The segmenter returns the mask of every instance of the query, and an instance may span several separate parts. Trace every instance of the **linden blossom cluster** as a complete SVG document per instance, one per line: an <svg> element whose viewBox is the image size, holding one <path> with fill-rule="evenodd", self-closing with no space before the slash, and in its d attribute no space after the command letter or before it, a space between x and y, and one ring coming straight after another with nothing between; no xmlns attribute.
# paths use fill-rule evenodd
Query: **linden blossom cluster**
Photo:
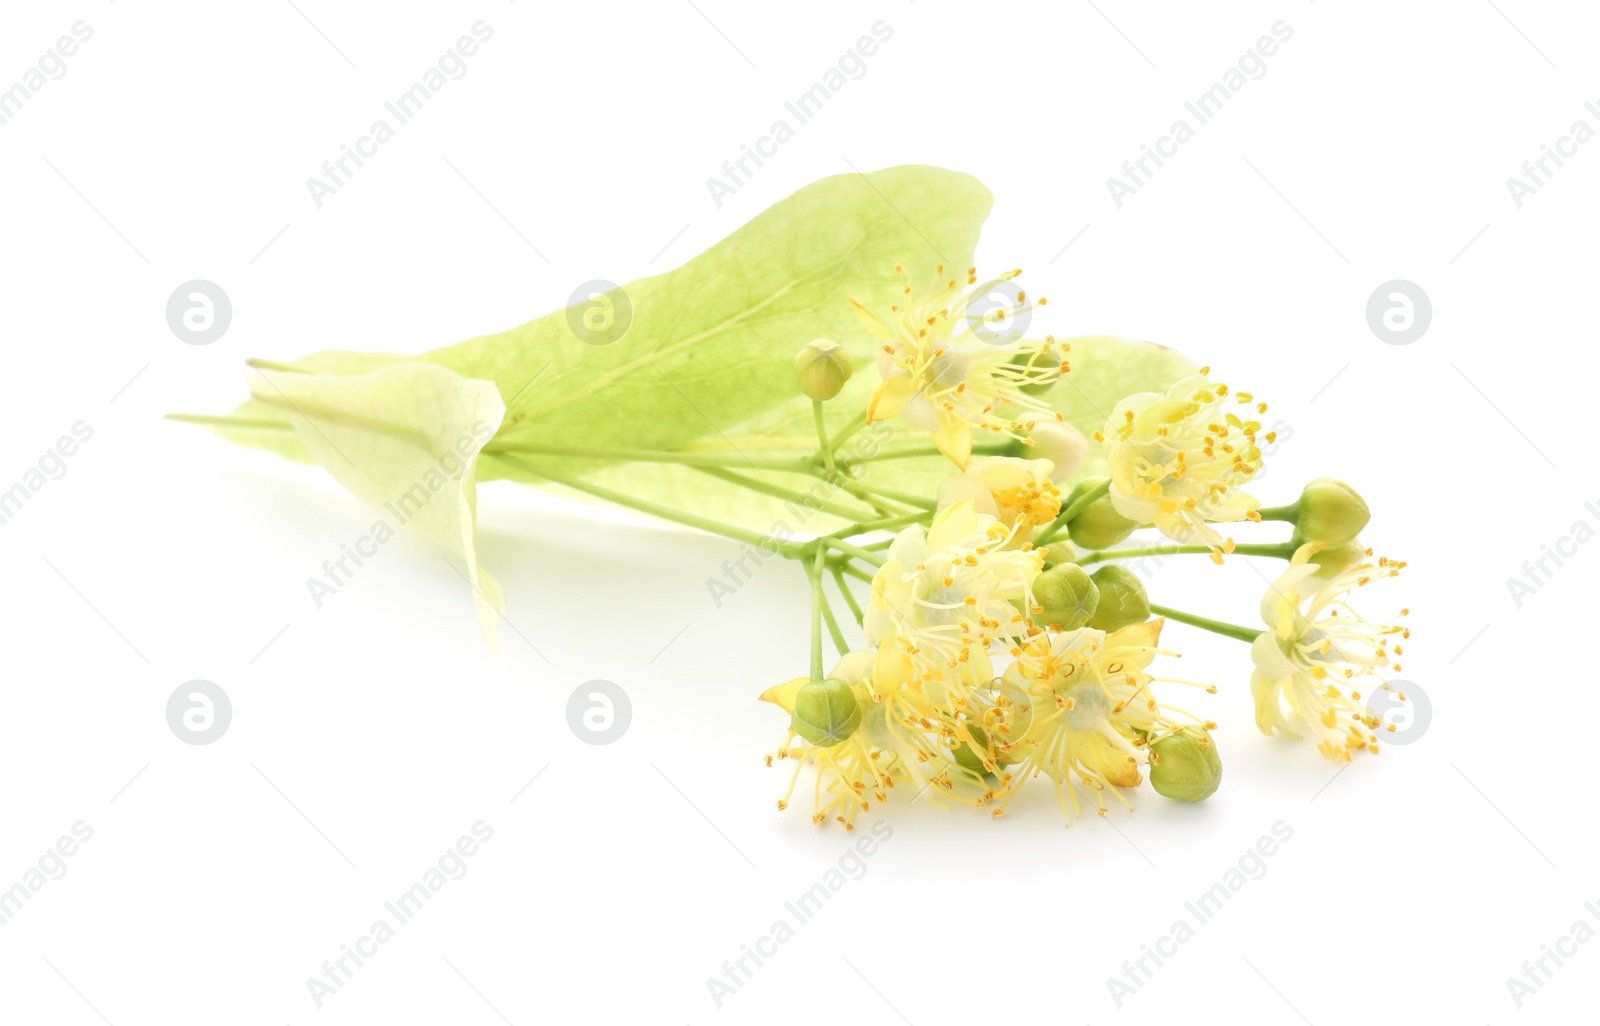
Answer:
<svg viewBox="0 0 1600 1026"><path fill-rule="evenodd" d="M785 554L813 563L812 671L762 694L789 715L788 733L767 762L790 760L795 765L779 808L787 808L809 767L812 820L852 826L858 813L897 794L947 804L987 805L998 818L1027 781L1045 776L1069 822L1087 800L1099 815L1148 775L1156 792L1180 801L1201 801L1217 789L1222 768L1208 721L1157 698L1151 685L1165 683L1217 688L1156 673L1167 618L1251 643L1256 722L1264 734L1312 735L1321 754L1336 761L1377 749L1378 718L1362 703L1360 687L1387 688L1382 672L1399 667L1404 628L1367 621L1348 605L1350 592L1396 574L1404 564L1373 556L1356 538L1371 516L1361 496L1340 481L1314 480L1290 506L1265 509L1244 489L1260 469L1265 403L1213 380L1207 367L1156 391L1122 397L1093 439L1102 447L1108 475L1082 479L1062 498L1088 443L1041 394L1070 371L1071 340L1046 339L992 346L972 316L976 270L949 277L939 268L931 288L877 313L855 303L860 324L878 344L880 382L864 415L867 422L902 416L954 464L931 512L909 521L893 538L872 543L846 531ZM1204 554L1217 566L1234 553L1282 558L1289 564L1261 600L1261 630L1151 604L1142 584L1116 561L1148 554ZM812 343L797 362L802 387L820 408L852 372L830 343ZM847 648L821 588L822 569L830 566L865 635L865 647ZM1292 538L1275 544L1236 546L1227 525L1266 520L1293 524ZM985 432L1011 440L1018 454L974 456L975 439ZM1180 544L1113 548L1145 526ZM829 674L821 673L821 624L826 623L841 656ZM1036 307L1019 289L1015 306L995 312L995 320L1011 319ZM870 585L864 609L851 597L844 573Z"/></svg>
<svg viewBox="0 0 1600 1026"><path fill-rule="evenodd" d="M1169 620L1246 643L1250 704L1262 733L1305 738L1333 761L1376 750L1393 697L1372 698L1400 668L1405 628L1357 613L1352 596L1402 570L1361 541L1371 515L1360 494L1339 480L1312 480L1289 505L1263 507L1254 493L1276 432L1262 425L1267 405L1165 347L1104 336L1029 335L1047 300L1022 290L1017 268L983 278L966 264L994 198L975 178L938 168L909 166L832 177L803 188L674 271L628 284L625 294L651 325L604 349L580 333L581 307L552 311L522 326L414 356L324 350L291 362L255 360L250 398L228 415L179 415L239 443L314 464L460 563L484 639L493 646L507 599L477 558L477 485L495 479L564 490L730 539L745 548L707 588L718 604L776 556L799 564L810 587L809 667L760 695L783 712L786 731L766 759L791 770L780 808L800 800L815 823L844 823L892 797L1007 812L1030 782L1044 777L1068 823L1087 807L1102 815L1144 782L1173 801L1200 802L1218 790L1222 766L1211 717L1172 703L1177 688L1220 689L1175 675ZM1229 573L1233 554L1282 560L1251 627L1153 602L1128 561L1185 556L1198 574ZM397 525L387 518L309 587L318 602ZM912 264L928 251L961 254L959 265Z"/></svg>

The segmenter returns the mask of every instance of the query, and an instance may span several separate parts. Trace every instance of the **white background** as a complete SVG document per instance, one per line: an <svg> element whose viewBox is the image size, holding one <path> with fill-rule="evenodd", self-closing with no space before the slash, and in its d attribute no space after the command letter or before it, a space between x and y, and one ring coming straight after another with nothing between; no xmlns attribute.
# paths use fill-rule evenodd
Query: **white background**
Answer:
<svg viewBox="0 0 1600 1026"><path fill-rule="evenodd" d="M1597 144L1589 144L1518 209L1504 182L1600 100L1595 12L1560 3L1236 3L1222 13L1174 3L574 4L104 3L8 5L0 32L0 83L11 83L80 18L95 35L0 131L1 488L9 487L80 418L95 436L0 532L6 667L0 711L0 888L12 885L78 819L95 834L0 932L0 1019L18 1023L547 1022L990 1022L1570 1022L1593 1013L1600 944L1587 943L1519 1011L1504 982L1592 914L1594 756L1590 545L1517 608L1505 581L1591 514ZM543 502L508 483L480 490L483 562L506 586L511 624L498 657L482 650L465 586L435 552L397 540L319 610L304 586L372 517L321 472L229 446L162 413L227 410L244 394L242 361L334 347L418 351L527 321L597 276L623 282L681 263L805 182L914 161L974 172L997 194L979 268L1024 267L1056 334L1114 333L1176 346L1268 401L1289 427L1257 492L1277 504L1319 474L1356 483L1377 514L1364 540L1411 565L1400 580L1362 592L1376 617L1412 607L1404 676L1433 701L1426 736L1336 772L1313 751L1253 731L1245 646L1173 624L1185 674L1220 686L1191 705L1220 722L1224 788L1193 808L1139 792L1135 812L1063 826L1047 787L1018 800L1009 816L889 805L892 841L719 1010L707 987L859 838L773 808L785 780L759 758L782 738L782 715L754 695L805 670L807 590L797 569L777 565L717 610L704 585L735 545ZM319 210L304 186L479 18L495 33L454 81ZM1280 19L1295 32L1252 81L1119 210L1105 184ZM494 839L319 1011L305 986L480 819ZM880 18L894 38L720 209L705 185ZM1106 987L1279 820L1294 831L1267 866L1119 1009ZM1221 570L1174 561L1151 584L1158 601L1251 623L1263 579L1242 559ZM212 346L183 345L164 321L167 295L194 277L221 283L235 306L231 330ZM585 745L566 726L568 694L600 677L632 696L632 728L612 746ZM206 747L179 742L164 718L169 693L200 677L232 696L232 728ZM1435 313L1420 342L1389 346L1367 328L1367 296L1395 277L1422 285Z"/></svg>

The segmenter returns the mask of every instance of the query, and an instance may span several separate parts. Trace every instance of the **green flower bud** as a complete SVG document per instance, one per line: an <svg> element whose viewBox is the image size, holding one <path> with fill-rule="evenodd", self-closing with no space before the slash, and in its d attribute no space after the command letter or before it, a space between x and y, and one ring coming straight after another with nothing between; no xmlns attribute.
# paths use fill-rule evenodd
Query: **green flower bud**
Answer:
<svg viewBox="0 0 1600 1026"><path fill-rule="evenodd" d="M1088 625L1102 631L1111 632L1126 626L1147 621L1151 614L1145 587L1134 573L1120 565L1107 564L1094 573L1093 580L1099 590L1099 602L1094 615Z"/></svg>
<svg viewBox="0 0 1600 1026"><path fill-rule="evenodd" d="M1352 541L1370 520L1370 510L1359 494L1347 484L1330 478L1320 478L1305 486L1298 504L1298 533L1307 539L1323 541L1334 547Z"/></svg>
<svg viewBox="0 0 1600 1026"><path fill-rule="evenodd" d="M1032 611L1035 623L1072 630L1085 626L1096 611L1099 600L1099 591L1094 581L1082 567L1074 563L1062 563L1053 566L1036 577L1033 586L1036 609Z"/></svg>
<svg viewBox="0 0 1600 1026"><path fill-rule="evenodd" d="M1325 547L1312 555L1308 561L1319 567L1314 576L1323 579L1329 579L1360 562L1366 556L1366 548L1358 537L1344 544Z"/></svg>
<svg viewBox="0 0 1600 1026"><path fill-rule="evenodd" d="M1222 767L1216 746L1207 731L1199 727L1185 727L1178 733L1157 740L1150 748L1149 778L1156 791L1163 796L1180 801L1199 802L1213 794L1219 786Z"/></svg>
<svg viewBox="0 0 1600 1026"><path fill-rule="evenodd" d="M1068 534L1074 544L1086 550L1108 549L1125 540L1139 525L1117 513L1108 494L1096 500L1067 523ZM1078 500L1107 481L1105 477L1091 477L1079 482L1062 505L1063 509L1069 508Z"/></svg>
<svg viewBox="0 0 1600 1026"><path fill-rule="evenodd" d="M852 375L853 363L848 353L843 347L824 339L818 339L804 346L795 357L795 366L801 389L811 399L824 401L835 397Z"/></svg>
<svg viewBox="0 0 1600 1026"><path fill-rule="evenodd" d="M1039 381L1019 385L1018 389L1024 394L1035 397L1042 396L1050 391L1060 379L1059 375L1055 380ZM1011 361L1012 365L1020 370L1028 368L1031 360L1034 368L1049 368L1054 365L1047 360L1043 361L1034 358L1028 353L1018 353Z"/></svg>
<svg viewBox="0 0 1600 1026"><path fill-rule="evenodd" d="M797 692L791 724L796 733L807 741L819 747L831 747L848 739L861 723L862 711L852 686L840 680L831 678L806 684Z"/></svg>
<svg viewBox="0 0 1600 1026"><path fill-rule="evenodd" d="M960 766L980 775L990 772L984 766L981 758L975 754L968 744L958 741L954 750L953 759ZM986 732L974 723L968 722L966 728L978 746L987 748L988 740Z"/></svg>

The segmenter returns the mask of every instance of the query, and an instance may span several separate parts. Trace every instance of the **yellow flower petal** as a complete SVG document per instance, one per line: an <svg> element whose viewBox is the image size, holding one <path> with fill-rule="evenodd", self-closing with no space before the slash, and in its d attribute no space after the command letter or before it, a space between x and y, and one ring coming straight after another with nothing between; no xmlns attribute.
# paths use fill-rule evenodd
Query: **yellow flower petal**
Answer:
<svg viewBox="0 0 1600 1026"><path fill-rule="evenodd" d="M880 340L891 340L895 337L893 332L877 317L856 300L850 299L851 306L857 318L866 330Z"/></svg>
<svg viewBox="0 0 1600 1026"><path fill-rule="evenodd" d="M964 471L971 456L973 438L971 426L966 421L954 416L941 414L939 418L939 425L933 436L934 445Z"/></svg>
<svg viewBox="0 0 1600 1026"><path fill-rule="evenodd" d="M900 412L915 392L915 385L911 377L888 377L876 390L870 402L867 413L867 423L893 418Z"/></svg>
<svg viewBox="0 0 1600 1026"><path fill-rule="evenodd" d="M811 681L809 677L798 677L786 683L766 690L759 696L759 700L769 702L778 706L788 713L793 713L796 697L801 688Z"/></svg>

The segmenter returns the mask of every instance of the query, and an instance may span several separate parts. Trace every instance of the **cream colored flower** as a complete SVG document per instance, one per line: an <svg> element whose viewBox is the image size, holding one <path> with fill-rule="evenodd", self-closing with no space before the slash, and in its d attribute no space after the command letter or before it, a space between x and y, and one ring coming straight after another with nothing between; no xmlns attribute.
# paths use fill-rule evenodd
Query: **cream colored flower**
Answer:
<svg viewBox="0 0 1600 1026"><path fill-rule="evenodd" d="M1002 679L998 701L980 719L984 730L995 734L1000 761L1015 764L1002 781L1001 800L993 814L998 817L1026 780L1042 773L1050 778L1067 819L1080 812L1079 785L1090 790L1100 815L1104 815L1106 791L1128 804L1118 789L1139 785L1142 767L1147 763L1147 743L1152 737L1175 729L1180 722L1158 704L1150 691L1151 677L1145 670L1157 653L1162 619L1126 627L1110 635L1094 629L1041 633L1023 642Z"/></svg>
<svg viewBox="0 0 1600 1026"><path fill-rule="evenodd" d="M1031 584L1042 568L1043 555L1029 546L1009 548L1017 529L1001 524L995 517L978 513L970 500L939 511L927 532L918 524L901 531L888 550L885 564L875 573L865 623L868 643L878 649L875 680L905 680L916 690L927 692L936 707L957 712L970 689L988 686L993 677L988 656L990 642L1025 637L1030 627L1021 610L1032 603Z"/></svg>
<svg viewBox="0 0 1600 1026"><path fill-rule="evenodd" d="M1114 509L1125 518L1151 524L1175 542L1210 544L1214 562L1233 547L1232 539L1221 535L1210 523L1257 519L1258 500L1239 490L1260 469L1262 458L1256 441L1262 425L1249 417L1265 412L1266 403L1255 403L1250 393L1230 394L1227 385L1210 381L1207 368L1172 385L1165 393L1138 393L1120 400L1097 439L1105 443ZM1249 406L1244 419L1228 408L1235 405ZM1275 436L1269 431L1262 436L1269 444Z"/></svg>
<svg viewBox="0 0 1600 1026"><path fill-rule="evenodd" d="M1029 434L1021 419L1024 414L1055 416L1048 404L1024 391L1024 387L1051 384L1067 371L1066 345L1048 337L1043 341L997 342L975 332L974 328L1020 315L1047 302L1042 298L1030 306L1024 293L1017 291L1016 305L975 315L969 309L988 294L984 289L965 292L957 277L944 278L944 267L936 268L936 285L930 294L913 297L911 284L905 287L905 302L891 306L888 318L881 318L852 299L860 323L880 342L879 367L883 380L872 398L866 417L869 423L903 414L916 426L932 431L934 445L964 470L972 450L974 429L1026 440ZM974 268L964 275L966 287L978 284ZM1002 274L1000 281L1012 281L1021 271Z"/></svg>
<svg viewBox="0 0 1600 1026"><path fill-rule="evenodd" d="M1048 459L1027 460L1009 457L977 457L970 461L964 474L941 482L938 492L938 508L942 510L963 502L971 502L976 512L993 517L1004 527L1012 531L1011 546L1019 546L1032 540L1035 527L1052 522L1061 510L1061 492L1052 479L1053 464Z"/></svg>
<svg viewBox="0 0 1600 1026"><path fill-rule="evenodd" d="M864 711L862 724L847 739L826 747L813 744L800 737L791 725L779 749L765 758L769 766L776 760L792 759L796 763L786 793L776 804L780 811L788 807L805 766L815 768L812 822L820 825L832 818L851 830L858 812L870 810L872 801L886 802L897 783L917 784L893 749L879 748L879 731L866 729L878 707L873 703L865 683L874 663L872 651L855 651L843 656L828 677L851 684ZM800 677L763 692L760 698L792 714L801 688L810 683L809 677Z"/></svg>
<svg viewBox="0 0 1600 1026"><path fill-rule="evenodd" d="M1315 576L1319 566L1308 561L1322 544L1314 541L1299 548L1285 572L1271 584L1261 603L1261 616L1267 628L1251 645L1255 670L1251 680L1258 728L1265 734L1280 732L1292 737L1301 736L1289 723L1313 733L1324 757L1347 762L1353 752L1363 749L1377 752L1376 717L1362 704L1358 681L1370 676L1374 687L1388 688L1377 673L1385 668L1401 669L1391 658L1401 654L1400 641L1410 636L1405 627L1377 625L1361 617L1347 604L1350 592L1380 579L1397 576L1404 562L1365 559L1324 581Z"/></svg>

